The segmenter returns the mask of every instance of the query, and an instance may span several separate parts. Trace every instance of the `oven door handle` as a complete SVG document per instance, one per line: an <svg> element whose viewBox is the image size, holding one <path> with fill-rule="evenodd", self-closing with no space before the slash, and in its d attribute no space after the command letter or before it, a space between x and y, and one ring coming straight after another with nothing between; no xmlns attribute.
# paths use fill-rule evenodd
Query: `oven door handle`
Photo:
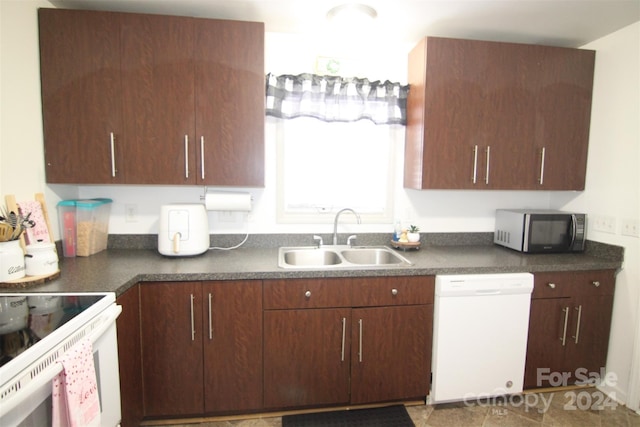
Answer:
<svg viewBox="0 0 640 427"><path fill-rule="evenodd" d="M57 363L57 359L64 354L64 344L60 344L53 352L57 352L55 359L56 361L52 363L33 379L20 388L18 392L4 401L0 401L0 419L22 402L21 396L27 396L36 391L41 387L52 381L57 375L63 371L63 367L61 363ZM94 345L107 329L113 325L115 321L122 311L122 307L116 304L104 311L105 319L87 334Z"/></svg>

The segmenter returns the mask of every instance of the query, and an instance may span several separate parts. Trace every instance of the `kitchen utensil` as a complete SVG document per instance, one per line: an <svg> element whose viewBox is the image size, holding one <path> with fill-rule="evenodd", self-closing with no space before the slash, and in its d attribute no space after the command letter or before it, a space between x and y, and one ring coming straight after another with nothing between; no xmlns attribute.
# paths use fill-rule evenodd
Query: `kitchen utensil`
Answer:
<svg viewBox="0 0 640 427"><path fill-rule="evenodd" d="M7 223L0 223L0 242L6 242L10 240L14 231L13 227Z"/></svg>

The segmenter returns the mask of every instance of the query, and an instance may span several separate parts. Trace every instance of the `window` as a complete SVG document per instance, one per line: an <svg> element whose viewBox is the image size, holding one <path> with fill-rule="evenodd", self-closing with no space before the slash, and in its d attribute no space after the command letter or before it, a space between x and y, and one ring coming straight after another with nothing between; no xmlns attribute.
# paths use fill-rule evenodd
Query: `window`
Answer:
<svg viewBox="0 0 640 427"><path fill-rule="evenodd" d="M391 223L393 184L394 144L406 119L406 96L409 88L396 83L307 74L275 76L268 74L266 89L266 110L268 116L276 117L278 204L277 212L278 222L298 222L313 223L330 222L338 210L348 207L357 211L364 222Z"/></svg>
<svg viewBox="0 0 640 427"><path fill-rule="evenodd" d="M329 223L337 211L346 207L352 208L360 214L363 222L383 223L392 221L393 189L394 140L399 127L391 125L377 125L365 120L347 123L335 122L329 123L313 118L303 117L279 122L277 139L278 155L278 222Z"/></svg>

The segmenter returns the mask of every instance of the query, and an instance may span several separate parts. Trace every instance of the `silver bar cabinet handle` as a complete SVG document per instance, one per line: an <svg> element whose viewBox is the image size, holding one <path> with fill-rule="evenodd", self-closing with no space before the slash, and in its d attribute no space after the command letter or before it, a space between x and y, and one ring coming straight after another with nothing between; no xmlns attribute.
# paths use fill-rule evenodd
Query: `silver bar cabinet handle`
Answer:
<svg viewBox="0 0 640 427"><path fill-rule="evenodd" d="M478 145L475 145L473 151L474 155L473 168L472 183L475 184L477 183L477 171L478 151Z"/></svg>
<svg viewBox="0 0 640 427"><path fill-rule="evenodd" d="M358 354L359 362L362 362L362 356L363 358L362 351L362 346L363 326L363 320L361 319L360 318L358 322L359 324L359 349Z"/></svg>
<svg viewBox="0 0 640 427"><path fill-rule="evenodd" d="M184 135L184 143L185 163L185 178L189 178L189 168L188 149L188 135Z"/></svg>
<svg viewBox="0 0 640 427"><path fill-rule="evenodd" d="M578 313L575 336L573 336L575 344L578 344L581 322L581 317L582 305L579 306L575 308L578 312Z"/></svg>
<svg viewBox="0 0 640 427"><path fill-rule="evenodd" d="M191 326L191 338L193 342L195 339L195 331L194 310L194 298L195 298L193 294L191 294L190 297L190 306Z"/></svg>
<svg viewBox="0 0 640 427"><path fill-rule="evenodd" d="M208 295L208 313L209 333L209 340L212 340L213 336L212 321L212 295L210 292Z"/></svg>
<svg viewBox="0 0 640 427"><path fill-rule="evenodd" d="M486 167L485 184L488 185L489 183L490 163L490 146L487 146L486 151Z"/></svg>
<svg viewBox="0 0 640 427"><path fill-rule="evenodd" d="M200 142L201 160L201 179L203 179L204 181L205 175L205 165L204 154L205 156L204 147L204 136L201 136Z"/></svg>
<svg viewBox="0 0 640 427"><path fill-rule="evenodd" d="M341 361L344 361L345 351L345 347L346 327L346 318L343 317L342 320L342 335L341 354Z"/></svg>
<svg viewBox="0 0 640 427"><path fill-rule="evenodd" d="M562 346L565 346L566 342L566 337L568 324L569 308L570 307L566 307L562 310L565 314L563 331L563 335L561 339L562 343Z"/></svg>
<svg viewBox="0 0 640 427"><path fill-rule="evenodd" d="M111 132L110 135L110 144L111 164L111 171L112 177L116 177L116 171L115 150L115 137L113 132Z"/></svg>
<svg viewBox="0 0 640 427"><path fill-rule="evenodd" d="M545 161L545 157L546 149L545 147L542 147L541 152L541 162L540 173L539 184L542 185L543 185L544 179Z"/></svg>

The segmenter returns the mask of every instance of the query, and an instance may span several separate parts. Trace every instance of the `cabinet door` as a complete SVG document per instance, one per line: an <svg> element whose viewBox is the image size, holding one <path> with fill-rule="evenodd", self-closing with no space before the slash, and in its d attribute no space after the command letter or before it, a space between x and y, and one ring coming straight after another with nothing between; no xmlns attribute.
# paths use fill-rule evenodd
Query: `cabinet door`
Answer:
<svg viewBox="0 0 640 427"><path fill-rule="evenodd" d="M264 183L264 29L264 24L235 21L195 20L195 43L196 142L198 153L197 184L263 187Z"/></svg>
<svg viewBox="0 0 640 427"><path fill-rule="evenodd" d="M484 189L527 188L520 177L529 175L535 160L532 144L535 95L528 89L528 80L524 78L527 65L527 47L523 45L430 37L411 52L409 64L409 83L413 85L408 102L407 147L405 154L405 186L413 188L433 188L454 189L465 188Z"/></svg>
<svg viewBox="0 0 640 427"><path fill-rule="evenodd" d="M565 363L565 350L570 342L570 331L569 327L571 304L570 298L549 298L547 299L535 299L531 301L524 383L524 388L549 387L549 375L553 373L564 372L566 368Z"/></svg>
<svg viewBox="0 0 640 427"><path fill-rule="evenodd" d="M430 377L433 305L418 305L414 306L386 307L354 309L352 314L351 403L357 404L417 398L423 398L428 394Z"/></svg>
<svg viewBox="0 0 640 427"><path fill-rule="evenodd" d="M234 281L232 282L209 282L203 284L203 294L205 305L203 320L204 340L204 392L205 404L204 409L206 413L216 413L260 409L262 405L262 281Z"/></svg>
<svg viewBox="0 0 640 427"><path fill-rule="evenodd" d="M142 391L142 379L140 329L140 309L139 286L135 285L117 298L117 304L122 307L122 311L116 322L117 331L118 353L122 420L121 421L122 427L138 426L143 416Z"/></svg>
<svg viewBox="0 0 640 427"><path fill-rule="evenodd" d="M123 134L120 97L121 86L120 73L120 48L119 15L114 13L67 10L39 9L40 60L46 181L50 183L75 183L96 184L123 183L122 177L117 169L122 161L122 140Z"/></svg>
<svg viewBox="0 0 640 427"><path fill-rule="evenodd" d="M203 410L203 348L202 311L202 287L200 282L149 282L141 285L141 319L143 384L145 416L164 416L201 414Z"/></svg>
<svg viewBox="0 0 640 427"><path fill-rule="evenodd" d="M351 309L347 308L333 309L273 310L264 312L264 408L280 408L342 404L349 403L350 351L350 341Z"/></svg>
<svg viewBox="0 0 640 427"><path fill-rule="evenodd" d="M478 150L485 146L485 137L480 131L483 118L473 107L482 100L481 88L466 77L464 71L468 61L466 51L454 43L429 38L423 40L409 54L408 79L411 89L407 102L407 119L405 153L405 168L404 187L417 189L430 188L444 188L449 189L472 188L480 182L478 159ZM486 64L486 58L481 61Z"/></svg>
<svg viewBox="0 0 640 427"><path fill-rule="evenodd" d="M122 95L124 130L126 145L126 153L123 166L128 184L195 184L195 124L194 65L193 61L194 45L193 21L189 18L155 15L123 14L121 18L122 50Z"/></svg>
<svg viewBox="0 0 640 427"><path fill-rule="evenodd" d="M590 373L600 374L600 369L606 365L613 304L613 295L600 295L598 296L579 296L572 299L572 317L569 327L566 363L570 369L571 374L576 376L574 380L581 380L580 376L588 378ZM578 368L582 371L577 372Z"/></svg>
<svg viewBox="0 0 640 427"><path fill-rule="evenodd" d="M541 51L537 76L538 81L536 115L536 136L535 149L542 162L542 152L544 148L544 165L538 163L536 174L536 187L549 190L584 190L590 125L595 52L591 50L570 49L551 47L540 47Z"/></svg>

